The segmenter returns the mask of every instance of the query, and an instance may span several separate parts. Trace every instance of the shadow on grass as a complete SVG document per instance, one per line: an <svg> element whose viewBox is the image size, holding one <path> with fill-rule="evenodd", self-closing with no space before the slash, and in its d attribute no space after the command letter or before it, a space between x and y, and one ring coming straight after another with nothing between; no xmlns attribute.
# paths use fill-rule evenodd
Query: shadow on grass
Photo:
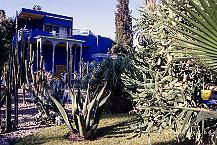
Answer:
<svg viewBox="0 0 217 145"><path fill-rule="evenodd" d="M155 143L152 145L194 145L192 141L189 141L179 142L176 140L170 140L172 141L164 142Z"/></svg>
<svg viewBox="0 0 217 145"><path fill-rule="evenodd" d="M13 141L15 142L11 144L14 145L37 145L44 144L50 141L52 141L52 142L56 140L56 141L60 142L61 141L65 141L66 139L62 136L63 137L59 136L54 136L44 137L43 135L43 137L31 135L22 139L17 139L19 140Z"/></svg>
<svg viewBox="0 0 217 145"><path fill-rule="evenodd" d="M131 124L135 123L138 119L135 117L131 117L125 115L116 116L110 115L112 116L104 117L102 118L105 119L102 123L106 123L103 126L98 128L93 138L89 140L85 141L86 142L92 144L88 141L95 141L99 140L104 139L107 141L111 141L111 144L116 143L117 143L117 141L111 140L110 139L110 138L114 138L114 139L118 138L118 141L122 142L122 140L124 144L126 140L126 137L132 136L133 130L128 126ZM25 139L21 139L17 140L15 145L36 145L44 144L49 142L53 144L57 144L62 143L62 144L66 143L66 139L63 134L65 133L65 131L60 134L56 134L55 131L56 131L60 132L61 128L60 129L56 129L52 131L49 130L49 135L45 135L44 133L32 135L24 138ZM153 143L153 145L193 145L192 143L188 141L188 142L179 143L175 140L171 140L169 141L164 141L156 143ZM125 119L119 120L115 118L121 118L121 116ZM143 139L142 137L140 142L141 144L144 138ZM129 117L129 119L125 118Z"/></svg>
<svg viewBox="0 0 217 145"><path fill-rule="evenodd" d="M134 131L128 126L135 121L136 121L136 119L132 119L128 121L124 121L118 122L114 124L107 126L99 128L97 130L95 134L95 138L100 138L104 137L103 138L122 137L126 137L126 135L131 133Z"/></svg>
<svg viewBox="0 0 217 145"><path fill-rule="evenodd" d="M101 117L101 119L108 119L117 118L121 118L132 117L136 116L136 114L103 114Z"/></svg>

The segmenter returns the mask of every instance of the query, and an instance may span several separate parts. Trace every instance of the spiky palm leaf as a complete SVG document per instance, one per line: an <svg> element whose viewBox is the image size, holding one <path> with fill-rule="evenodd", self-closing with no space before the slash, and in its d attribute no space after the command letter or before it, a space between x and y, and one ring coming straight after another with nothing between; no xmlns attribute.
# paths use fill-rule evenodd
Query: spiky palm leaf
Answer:
<svg viewBox="0 0 217 145"><path fill-rule="evenodd" d="M179 16L184 19L185 23L172 19L176 22L177 26L176 28L171 28L174 29L186 37L184 38L179 37L177 38L183 42L187 45L181 45L183 46L197 51L200 52L201 59L207 63L212 69L217 70L217 58L216 60L217 54L217 10L216 12L217 6L217 0L197 0L199 1L198 5L195 1L191 0L186 0L187 4L184 5L183 3L178 0L173 1L177 2L180 6L186 13L184 14L173 7L171 5L167 4L170 8L173 11ZM167 2L164 0L165 4Z"/></svg>

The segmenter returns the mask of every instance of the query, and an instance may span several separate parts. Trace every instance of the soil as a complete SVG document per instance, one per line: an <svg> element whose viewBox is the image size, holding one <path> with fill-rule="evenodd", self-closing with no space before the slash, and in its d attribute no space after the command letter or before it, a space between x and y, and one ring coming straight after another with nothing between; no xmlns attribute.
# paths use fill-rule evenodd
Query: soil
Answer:
<svg viewBox="0 0 217 145"><path fill-rule="evenodd" d="M79 141L84 141L86 140L82 137L79 137L79 136L73 133L69 133L65 135L65 138L70 141L73 142L79 142L77 141L81 142Z"/></svg>
<svg viewBox="0 0 217 145"><path fill-rule="evenodd" d="M26 97L26 100L24 104L22 96L19 96L19 100L18 107L19 105L18 116L18 126L17 130L9 133L0 134L0 145L8 145L13 144L13 142L17 139L25 137L30 135L38 131L39 131L39 129L51 126L52 125L45 124L41 124L36 121L37 119L37 113L38 113L37 109L35 105L31 100L31 98ZM5 107L2 107L1 110L1 114L0 118L3 119L5 114L4 113ZM12 108L14 104L12 102ZM5 120L1 120L2 122Z"/></svg>

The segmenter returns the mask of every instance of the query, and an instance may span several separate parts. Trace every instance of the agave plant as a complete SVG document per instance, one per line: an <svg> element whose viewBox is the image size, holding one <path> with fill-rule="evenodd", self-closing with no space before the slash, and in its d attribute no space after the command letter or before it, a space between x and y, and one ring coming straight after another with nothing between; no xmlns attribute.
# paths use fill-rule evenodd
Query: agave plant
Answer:
<svg viewBox="0 0 217 145"><path fill-rule="evenodd" d="M56 105L59 110L59 111L63 118L65 123L68 127L70 131L82 139L88 139L96 130L99 123L101 114L103 110L102 110L103 105L105 104L111 93L110 91L106 93L106 91L107 83L105 83L103 87L99 90L99 86L95 92L90 92L90 87L89 83L86 91L85 94L81 92L80 88L76 89L74 88L70 88L69 90L69 94L71 97L72 104L71 105L71 115L73 119L74 120L70 120L70 118L65 109L57 99L50 94L50 97Z"/></svg>

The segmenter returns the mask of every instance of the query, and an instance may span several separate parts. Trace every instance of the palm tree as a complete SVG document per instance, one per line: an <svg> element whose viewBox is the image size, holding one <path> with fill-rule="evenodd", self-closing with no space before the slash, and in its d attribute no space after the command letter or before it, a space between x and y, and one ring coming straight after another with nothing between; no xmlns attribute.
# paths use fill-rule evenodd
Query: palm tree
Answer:
<svg viewBox="0 0 217 145"><path fill-rule="evenodd" d="M4 21L6 17L5 12L4 10L0 10L0 22Z"/></svg>
<svg viewBox="0 0 217 145"><path fill-rule="evenodd" d="M186 47L199 53L200 58L213 70L217 70L217 10L216 12L217 6L217 0L199 0L196 2L192 0L186 0L187 4L185 4L185 5L178 0L174 0L185 12L185 14L175 9L171 5L167 4L178 16L185 20L185 23L176 20L172 20L177 24L177 27L175 28L170 27L175 30L182 34L183 37L179 37L176 39L179 39L184 45L182 43L182 47ZM163 1L166 3L166 0Z"/></svg>
<svg viewBox="0 0 217 145"><path fill-rule="evenodd" d="M175 27L170 27L180 34L176 39L180 40L178 46L185 48L189 48L190 52L196 52L197 56L205 63L209 66L210 69L217 71L217 10L217 0L185 0L185 3L183 3L179 0L172 0L179 6L182 11L176 9L171 5L165 2L167 0L163 0L170 9L177 14L178 20L171 19L176 23ZM209 128L213 128L213 133L209 132L209 136L215 135L212 139L213 144L217 144L216 136L217 132L216 126L210 125L213 121L207 118L216 118L216 111L207 111L206 109L202 110L199 108L193 108L191 111L199 112L196 120L191 122L190 126L186 127L186 123L183 124L183 128L188 128L185 130L189 130L189 128L200 122L202 122L201 128L202 132L194 132L196 136L200 135L199 136L200 141L205 141L204 138L203 131L205 130L204 126L208 126ZM183 108L186 109L191 109L189 108ZM189 116L193 117L192 115ZM188 120L188 118L185 119ZM206 123L205 121L206 118Z"/></svg>
<svg viewBox="0 0 217 145"><path fill-rule="evenodd" d="M112 48L114 49L113 52L116 53L125 53L125 54L129 52L130 47L132 47L133 43L132 23L132 19L130 15L129 4L129 0L117 0L118 4L117 2L117 6L116 4L117 10L115 14L115 25L116 29L115 32L116 36L115 40L117 44L115 47Z"/></svg>
<svg viewBox="0 0 217 145"><path fill-rule="evenodd" d="M149 9L154 9L156 5L156 0L146 0L146 4Z"/></svg>
<svg viewBox="0 0 217 145"><path fill-rule="evenodd" d="M33 8L33 10L41 11L42 9L43 8L39 5L34 5Z"/></svg>

